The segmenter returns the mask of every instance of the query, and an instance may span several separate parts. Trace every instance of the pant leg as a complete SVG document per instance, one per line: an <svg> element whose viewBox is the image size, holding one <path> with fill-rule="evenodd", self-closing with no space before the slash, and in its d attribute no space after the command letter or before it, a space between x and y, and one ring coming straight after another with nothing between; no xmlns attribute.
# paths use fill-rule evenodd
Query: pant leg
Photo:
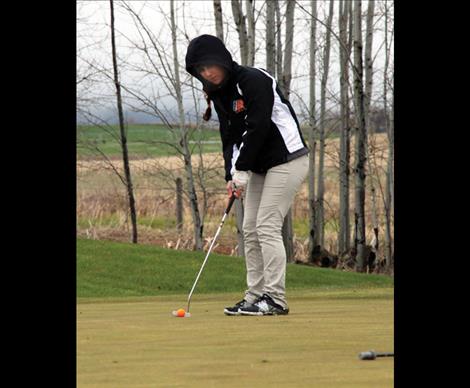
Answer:
<svg viewBox="0 0 470 388"><path fill-rule="evenodd" d="M264 183L265 175L261 174L252 173L246 188L246 192L244 198L244 218L243 225L244 245L247 275L247 284L248 288L245 292L245 299L250 303L254 303L255 300L262 295L264 286L264 266L261 248L258 241L258 237L256 229L256 221Z"/></svg>
<svg viewBox="0 0 470 388"><path fill-rule="evenodd" d="M280 306L287 307L285 291L286 255L282 235L282 227L284 219L291 206L297 192L308 174L309 162L308 154L284 164L269 169L264 180L264 184L256 221L256 227L259 243L261 247L264 265L264 292L270 295Z"/></svg>

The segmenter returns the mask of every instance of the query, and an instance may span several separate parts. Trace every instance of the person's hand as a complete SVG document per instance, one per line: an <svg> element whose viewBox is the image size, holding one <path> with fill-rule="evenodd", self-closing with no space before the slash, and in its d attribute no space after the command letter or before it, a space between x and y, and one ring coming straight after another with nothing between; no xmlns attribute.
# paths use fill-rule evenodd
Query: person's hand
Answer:
<svg viewBox="0 0 470 388"><path fill-rule="evenodd" d="M250 176L248 171L241 171L235 170L232 181L234 185L234 187L244 189L248 183L249 178Z"/></svg>
<svg viewBox="0 0 470 388"><path fill-rule="evenodd" d="M241 198L242 194L242 189L235 189L234 186L233 181L228 181L226 186L229 198L234 194L236 198Z"/></svg>

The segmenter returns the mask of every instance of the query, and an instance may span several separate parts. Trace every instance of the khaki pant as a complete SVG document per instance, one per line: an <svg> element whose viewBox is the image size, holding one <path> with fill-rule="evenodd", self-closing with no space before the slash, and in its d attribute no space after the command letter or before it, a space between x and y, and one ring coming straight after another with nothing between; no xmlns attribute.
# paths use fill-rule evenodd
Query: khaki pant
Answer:
<svg viewBox="0 0 470 388"><path fill-rule="evenodd" d="M266 174L252 173L246 188L244 203L244 218L243 227L248 288L245 293L245 298L249 303L253 303L260 296L264 293L269 294L280 306L287 307L285 292L286 256L282 235L282 227L284 219L293 202L295 195L308 174L309 164L308 154L288 162L274 167L268 170Z"/></svg>

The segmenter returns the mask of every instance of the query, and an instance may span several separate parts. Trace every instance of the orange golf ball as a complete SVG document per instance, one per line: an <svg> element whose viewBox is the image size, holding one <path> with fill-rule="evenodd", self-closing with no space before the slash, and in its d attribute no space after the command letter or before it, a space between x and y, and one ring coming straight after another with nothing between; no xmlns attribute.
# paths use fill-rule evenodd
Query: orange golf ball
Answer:
<svg viewBox="0 0 470 388"><path fill-rule="evenodd" d="M185 310L183 309L178 309L177 312L177 316L180 317L184 317L185 315Z"/></svg>

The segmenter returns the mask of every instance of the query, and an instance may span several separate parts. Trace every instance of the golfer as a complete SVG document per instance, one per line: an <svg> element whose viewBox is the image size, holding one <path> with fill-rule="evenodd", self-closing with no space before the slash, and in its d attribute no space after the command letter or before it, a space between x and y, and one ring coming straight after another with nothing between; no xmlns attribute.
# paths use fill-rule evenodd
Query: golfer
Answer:
<svg viewBox="0 0 470 388"><path fill-rule="evenodd" d="M225 315L273 315L288 314L289 310L285 293L286 254L282 236L282 224L296 193L307 176L309 164L308 149L301 133L296 115L289 101L284 98L275 79L264 69L242 66L236 63L222 41L212 35L202 35L190 41L186 56L186 71L201 81L208 105L203 119L209 120L211 113L210 103L213 102L219 120L225 166L225 178L230 196L233 192L239 198L244 197L244 215L243 230L247 276L247 288L244 298L233 306L224 308Z"/></svg>

